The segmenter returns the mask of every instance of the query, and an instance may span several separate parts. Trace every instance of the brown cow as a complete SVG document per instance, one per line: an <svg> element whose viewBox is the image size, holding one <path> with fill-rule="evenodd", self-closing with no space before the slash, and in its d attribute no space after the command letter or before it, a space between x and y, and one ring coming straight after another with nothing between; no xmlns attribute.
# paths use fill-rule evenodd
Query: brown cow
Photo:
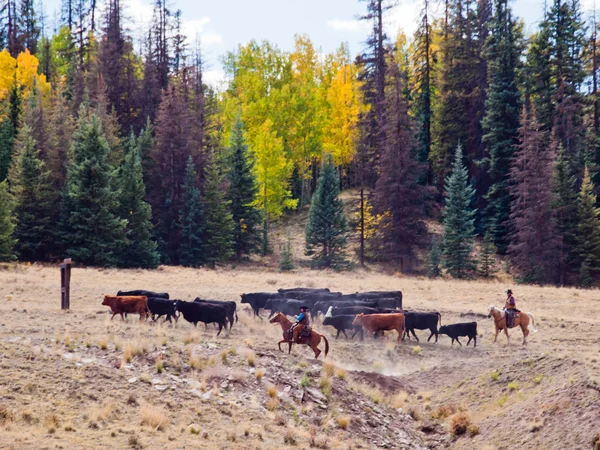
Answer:
<svg viewBox="0 0 600 450"><path fill-rule="evenodd" d="M357 315L351 325L359 325L366 329L370 333L387 330L396 330L399 334L397 343L400 343L405 330L405 316L401 313L379 314L361 314L363 313Z"/></svg>
<svg viewBox="0 0 600 450"><path fill-rule="evenodd" d="M140 320L151 315L148 305L148 298L145 296L115 296L105 295L102 305L109 306L113 313L111 320L113 319L116 314L120 314L123 321L124 319L123 313L136 313L140 314Z"/></svg>

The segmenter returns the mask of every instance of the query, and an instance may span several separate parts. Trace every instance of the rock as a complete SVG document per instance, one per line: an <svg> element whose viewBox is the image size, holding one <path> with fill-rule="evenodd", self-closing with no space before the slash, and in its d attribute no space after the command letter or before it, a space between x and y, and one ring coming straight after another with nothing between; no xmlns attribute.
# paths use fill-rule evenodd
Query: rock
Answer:
<svg viewBox="0 0 600 450"><path fill-rule="evenodd" d="M213 343L208 343L207 345L209 349L215 349L217 348L217 344Z"/></svg>
<svg viewBox="0 0 600 450"><path fill-rule="evenodd" d="M220 400L217 400L217 404L221 406L224 404L222 400L218 399Z"/></svg>
<svg viewBox="0 0 600 450"><path fill-rule="evenodd" d="M155 389L161 392L166 390L170 387L166 385L154 385Z"/></svg>
<svg viewBox="0 0 600 450"><path fill-rule="evenodd" d="M133 378L129 378L127 381L130 383L134 383L138 380L137 379L136 377L131 377Z"/></svg>
<svg viewBox="0 0 600 450"><path fill-rule="evenodd" d="M151 382L152 385L156 385L163 384L163 381L162 380L157 378L153 378Z"/></svg>
<svg viewBox="0 0 600 450"><path fill-rule="evenodd" d="M229 385L228 381L223 381L220 386L222 387L220 388L226 389L230 386Z"/></svg>
<svg viewBox="0 0 600 450"><path fill-rule="evenodd" d="M304 394L305 396L304 390L301 389L297 391L296 392L294 396L294 397L298 403L300 403L304 401Z"/></svg>
<svg viewBox="0 0 600 450"><path fill-rule="evenodd" d="M211 390L210 390L202 394L201 398L204 400L209 400L211 399L213 395L213 391Z"/></svg>
<svg viewBox="0 0 600 450"><path fill-rule="evenodd" d="M184 381L178 377L174 375L171 375L170 373L169 377L174 381L177 383L183 383Z"/></svg>
<svg viewBox="0 0 600 450"><path fill-rule="evenodd" d="M190 393L200 398L201 398L203 394L199 390L194 388L195 389L190 389Z"/></svg>
<svg viewBox="0 0 600 450"><path fill-rule="evenodd" d="M318 404L319 408L326 410L327 409L327 405L322 404Z"/></svg>
<svg viewBox="0 0 600 450"><path fill-rule="evenodd" d="M305 389L306 392L312 400L318 403L327 403L327 398L318 390L317 389L309 387Z"/></svg>
<svg viewBox="0 0 600 450"><path fill-rule="evenodd" d="M373 428L379 427L378 426L378 424L374 421L370 419L366 421L367 424Z"/></svg>
<svg viewBox="0 0 600 450"><path fill-rule="evenodd" d="M285 387L283 391L287 393L289 393L291 391L292 387L288 385L288 386Z"/></svg>

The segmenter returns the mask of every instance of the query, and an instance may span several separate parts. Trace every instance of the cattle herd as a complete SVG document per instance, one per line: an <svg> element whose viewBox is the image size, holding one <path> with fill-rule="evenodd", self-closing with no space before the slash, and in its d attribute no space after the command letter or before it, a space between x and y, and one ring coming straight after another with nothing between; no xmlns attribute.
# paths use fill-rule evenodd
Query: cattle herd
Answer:
<svg viewBox="0 0 600 450"><path fill-rule="evenodd" d="M262 292L241 294L241 304L249 304L255 317L262 319L260 315L261 310L269 311L269 318L279 312L291 317L299 314L301 306L307 307L313 317L323 315L322 325L332 327L337 331L336 338L342 333L348 340L347 330L352 332L351 340L358 334L363 341L365 329L375 339L388 330L397 330L399 340L412 335L419 342L414 330L429 330L428 343L434 335L437 343L439 334L444 334L461 344L458 338L464 336L469 338L467 345L473 340L476 347L477 322L461 323L441 326L441 314L437 312L422 312L403 310L402 295L401 291L372 291L349 294L333 292L326 288L321 289L309 288L294 288L292 289L280 289L276 292ZM217 337L225 327L231 329L234 323L238 321L236 301L207 300L198 298L191 302L171 299L168 293L160 293L144 290L119 291L116 296L106 295L102 304L110 307L113 314L111 319L118 314L122 317L130 313L140 315L140 320L149 317L156 320L163 316L170 322L177 321L180 315L196 327L199 321L206 325L212 323L218 325Z"/></svg>

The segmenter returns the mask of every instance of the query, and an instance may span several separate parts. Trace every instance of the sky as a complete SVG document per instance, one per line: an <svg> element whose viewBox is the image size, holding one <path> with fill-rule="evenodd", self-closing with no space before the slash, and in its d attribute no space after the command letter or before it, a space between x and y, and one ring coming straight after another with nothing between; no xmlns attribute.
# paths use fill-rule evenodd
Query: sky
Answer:
<svg viewBox="0 0 600 450"><path fill-rule="evenodd" d="M220 62L220 56L251 40L268 40L284 50L292 50L295 34L307 34L317 49L325 53L335 50L343 42L348 42L353 55L361 51L369 31L366 24L357 20L358 16L365 11L366 5L358 0L171 0L173 10L181 9L184 31L192 45L199 36L207 66L204 80L218 87L224 77ZM385 19L387 33L393 38L401 28L410 37L417 27L422 0L401 0ZM151 19L153 0L122 0L126 8L130 32L134 38L140 38ZM515 15L525 20L527 33L534 31L542 16L544 0L513 0L512 7ZM60 5L60 0L43 0L46 15L51 18ZM582 0L583 9L588 12L592 10L595 0ZM442 13L441 4L438 13Z"/></svg>

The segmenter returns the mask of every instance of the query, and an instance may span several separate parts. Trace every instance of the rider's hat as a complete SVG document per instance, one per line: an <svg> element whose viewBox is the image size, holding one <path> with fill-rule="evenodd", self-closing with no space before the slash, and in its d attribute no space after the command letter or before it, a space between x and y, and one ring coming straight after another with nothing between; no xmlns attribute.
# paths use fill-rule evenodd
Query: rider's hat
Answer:
<svg viewBox="0 0 600 450"><path fill-rule="evenodd" d="M308 310L310 309L306 306L301 306L300 309L303 310L301 309Z"/></svg>
<svg viewBox="0 0 600 450"><path fill-rule="evenodd" d="M509 289L505 292L508 294L512 294L513 293L511 289Z"/></svg>

